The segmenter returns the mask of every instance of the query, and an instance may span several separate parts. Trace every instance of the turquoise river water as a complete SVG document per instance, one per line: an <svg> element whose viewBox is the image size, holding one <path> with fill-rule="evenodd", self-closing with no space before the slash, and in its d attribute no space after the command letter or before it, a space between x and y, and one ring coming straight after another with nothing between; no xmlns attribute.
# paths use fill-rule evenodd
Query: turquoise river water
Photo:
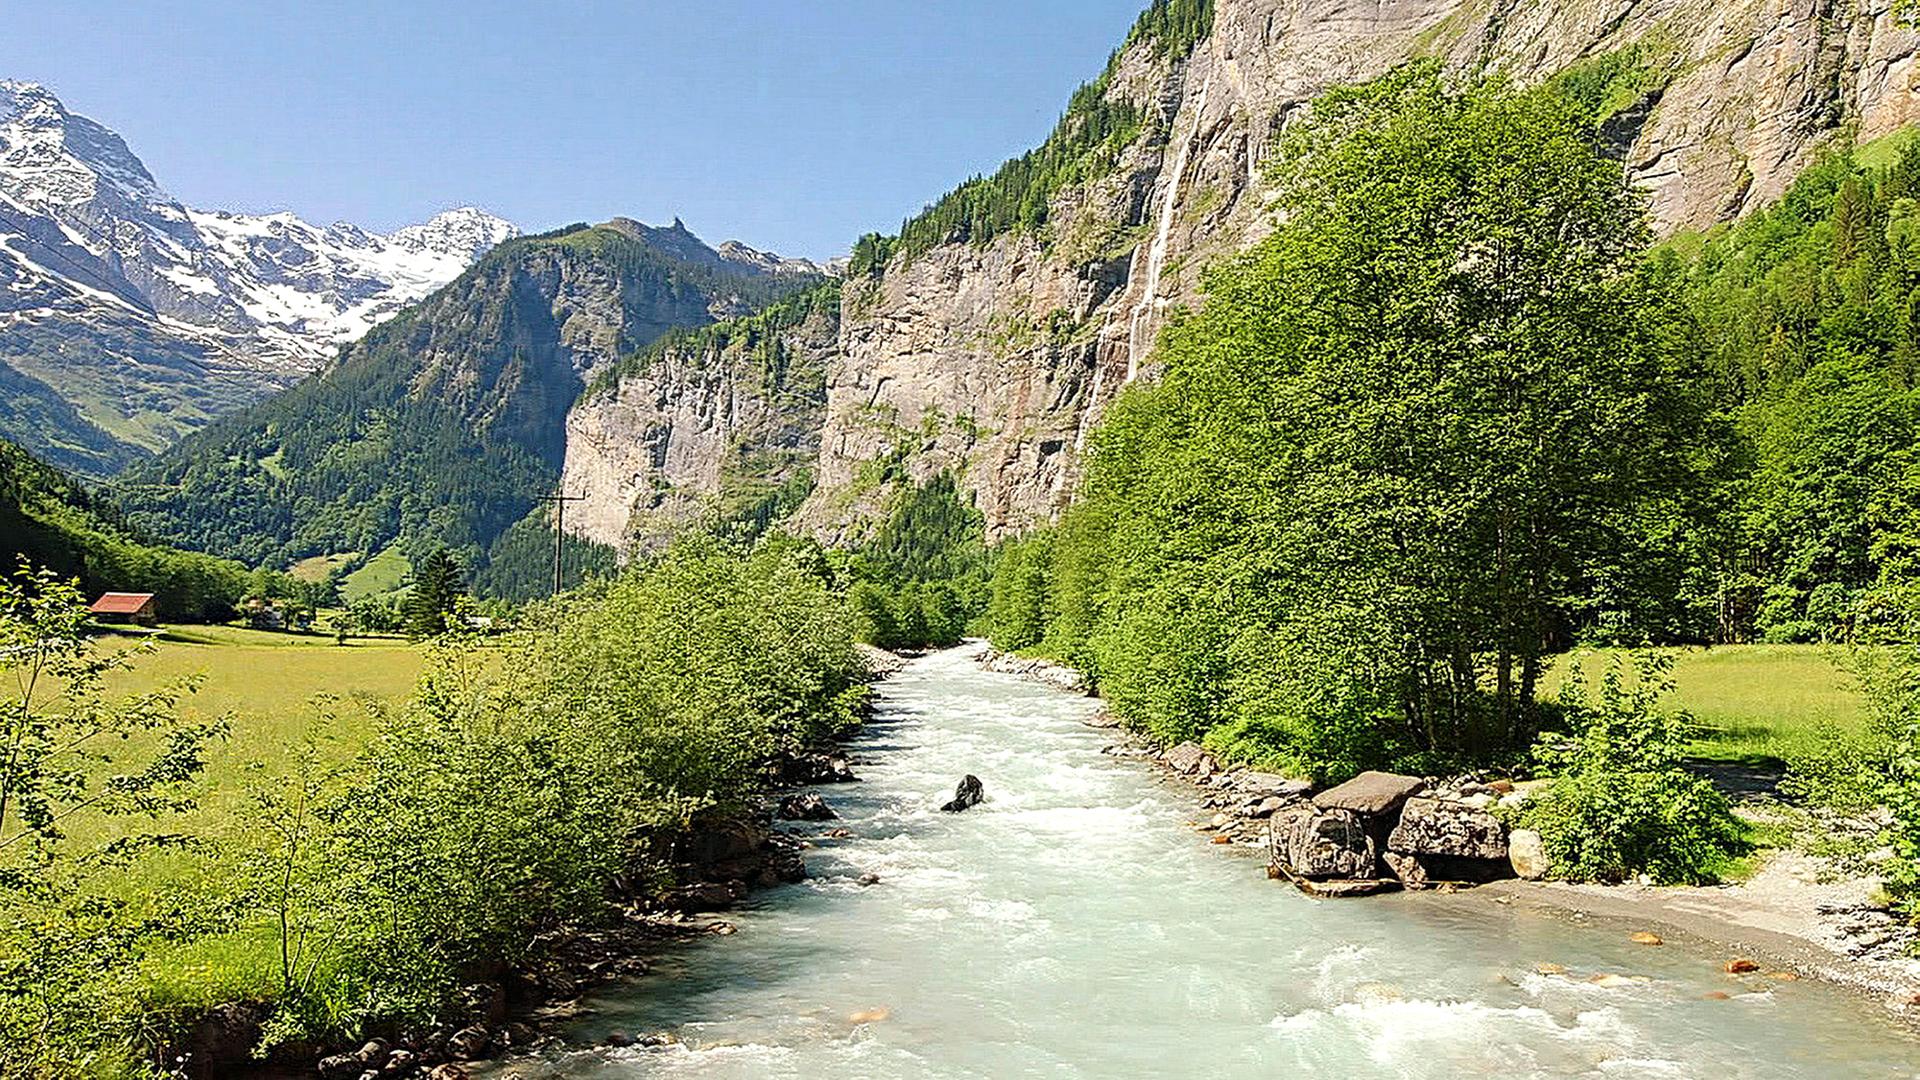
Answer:
<svg viewBox="0 0 1920 1080"><path fill-rule="evenodd" d="M574 1047L504 1069L525 1077L875 1078L1384 1077L1920 1077L1920 1041L1874 1005L1822 984L1727 977L1712 949L1633 945L1625 928L1423 896L1316 902L1264 877L1258 858L1211 845L1191 827L1194 800L1139 761L1101 755L1110 735L1082 725L1096 703L981 669L960 651L919 659L885 685L872 731L852 747L863 783L822 789L852 837L816 841L806 882L761 893L734 920L739 933L668 953L644 979L606 991L568 1034ZM983 778L988 801L964 815L936 811L965 772ZM591 1048L612 1032L675 1034L677 1046ZM1607 972L1634 978L1609 988L1587 981ZM1565 965L1567 976L1536 974L1541 963Z"/></svg>

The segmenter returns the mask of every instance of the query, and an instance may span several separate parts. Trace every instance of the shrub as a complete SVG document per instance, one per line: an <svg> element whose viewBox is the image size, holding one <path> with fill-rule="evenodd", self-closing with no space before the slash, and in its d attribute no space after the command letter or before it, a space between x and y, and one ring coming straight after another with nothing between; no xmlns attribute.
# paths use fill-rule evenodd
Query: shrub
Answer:
<svg viewBox="0 0 1920 1080"><path fill-rule="evenodd" d="M1867 694L1870 730L1878 734L1879 792L1892 816L1885 838L1893 852L1885 867L1885 887L1896 909L1913 921L1920 922L1920 603L1909 597L1894 602L1900 610L1904 629L1894 644L1856 653L1854 668Z"/></svg>
<svg viewBox="0 0 1920 1080"><path fill-rule="evenodd" d="M1726 799L1710 782L1679 771L1662 772L1591 772L1561 779L1528 805L1525 823L1541 832L1555 875L1571 880L1616 883L1642 873L1662 884L1711 882L1741 848L1744 828L1732 814Z"/></svg>
<svg viewBox="0 0 1920 1080"><path fill-rule="evenodd" d="M872 582L862 581L854 584L848 592L855 636L861 641L882 648L894 648L899 644L899 630L892 603L883 589Z"/></svg>
<svg viewBox="0 0 1920 1080"><path fill-rule="evenodd" d="M1623 677L1622 664L1612 663L1595 690L1577 667L1560 697L1569 732L1544 736L1534 751L1539 764L1558 779L1520 811L1521 822L1541 832L1554 873L1568 880L1618 882L1643 873L1661 884L1712 882L1744 846L1745 826L1735 817L1726 798L1712 784L1680 767L1690 721L1686 714L1660 710L1659 702L1671 689L1669 658L1650 654L1638 657L1632 682Z"/></svg>
<svg viewBox="0 0 1920 1080"><path fill-rule="evenodd" d="M1806 609L1808 623L1812 624L1820 640L1834 640L1845 636L1846 625L1851 615L1852 598L1846 586L1836 582L1827 582L1815 587L1809 594Z"/></svg>
<svg viewBox="0 0 1920 1080"><path fill-rule="evenodd" d="M192 723L179 719L176 708L193 681L119 698L110 695L109 682L148 649L101 649L86 631L89 608L78 584L23 564L11 578L0 577L0 675L9 690L0 700L0 853L0 1078L109 1074L130 1067L140 1030L130 988L132 967L145 946L199 930L211 913L177 894L134 905L113 886L149 855L178 850L183 839L158 831L157 819L189 807L208 743L225 736L225 722Z"/></svg>

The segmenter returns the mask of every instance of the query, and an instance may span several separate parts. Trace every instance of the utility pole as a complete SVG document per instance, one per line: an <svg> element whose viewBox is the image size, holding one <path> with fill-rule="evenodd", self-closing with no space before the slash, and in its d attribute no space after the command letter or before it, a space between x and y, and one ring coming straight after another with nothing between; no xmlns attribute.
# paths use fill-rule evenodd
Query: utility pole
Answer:
<svg viewBox="0 0 1920 1080"><path fill-rule="evenodd" d="M552 594L556 596L562 591L563 577L564 508L568 501L584 501L585 496L566 496L561 489L556 489L555 494L539 497L539 501L554 503L555 508Z"/></svg>

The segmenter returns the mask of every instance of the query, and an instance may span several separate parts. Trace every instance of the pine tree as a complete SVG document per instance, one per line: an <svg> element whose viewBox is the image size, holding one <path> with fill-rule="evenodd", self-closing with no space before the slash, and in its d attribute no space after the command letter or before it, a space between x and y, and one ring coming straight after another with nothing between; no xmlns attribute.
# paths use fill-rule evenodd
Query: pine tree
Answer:
<svg viewBox="0 0 1920 1080"><path fill-rule="evenodd" d="M438 549L427 557L416 571L414 584L406 606L406 627L409 637L418 639L436 636L446 630L448 617L455 609L458 599L464 595L463 573L459 565L445 549Z"/></svg>

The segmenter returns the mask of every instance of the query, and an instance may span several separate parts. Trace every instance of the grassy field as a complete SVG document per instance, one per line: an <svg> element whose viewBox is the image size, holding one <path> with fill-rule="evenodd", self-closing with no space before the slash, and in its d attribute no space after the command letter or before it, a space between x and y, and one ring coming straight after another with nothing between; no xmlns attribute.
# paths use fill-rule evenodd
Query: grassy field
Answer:
<svg viewBox="0 0 1920 1080"><path fill-rule="evenodd" d="M358 557L357 553L343 553L328 555L314 556L295 563L289 568L288 573L298 580L314 583L323 582L338 568L351 562Z"/></svg>
<svg viewBox="0 0 1920 1080"><path fill-rule="evenodd" d="M399 588L411 571L410 563L397 548L388 547L343 579L341 593L344 600L350 604L365 598L389 593Z"/></svg>
<svg viewBox="0 0 1920 1080"><path fill-rule="evenodd" d="M1699 725L1700 737L1693 748L1699 756L1722 760L1786 759L1817 743L1825 729L1857 730L1864 718L1864 704L1839 651L1821 646L1754 645L1662 650L1673 657L1674 705L1690 712ZM1627 655L1618 650L1581 650L1561 659L1546 678L1545 693L1557 692L1571 664L1580 664L1591 678L1597 677L1610 660Z"/></svg>
<svg viewBox="0 0 1920 1080"><path fill-rule="evenodd" d="M159 822L160 829L205 839L229 838L257 827L247 811L250 789L285 774L292 752L311 740L324 760L345 761L366 745L378 720L356 697L392 707L405 702L425 662L422 651L402 639L355 639L338 646L330 636L275 633L228 626L172 626L155 638L156 651L110 677L108 689L116 693L146 691L195 675L204 679L198 691L182 700L181 715L203 720L226 715L232 724L229 738L208 748L207 768L196 784L197 806ZM272 993L277 939L254 925L240 932L155 948L143 965L143 993L155 1004L206 1005ZM232 872L194 857L161 854L142 861L114 887L130 898L176 894L211 874ZM67 832L82 843L109 839L126 826L116 819L75 817ZM244 840L222 848L231 852L251 846ZM129 639L107 643L109 648L134 646ZM323 695L338 699L335 705L317 703Z"/></svg>
<svg viewBox="0 0 1920 1080"><path fill-rule="evenodd" d="M313 738L328 756L344 758L355 752L370 735L374 717L354 700L358 696L393 706L405 700L422 668L422 652L400 639L354 639L342 647L326 636L281 634L233 627L172 627L157 639L157 652L136 660L134 669L113 675L108 688L117 694L146 690L196 675L205 677L198 691L181 701L181 715L201 719L229 716L232 728L228 740L210 749L201 806L178 823L197 830L220 825L244 793L250 763L262 762L270 769L283 761L287 751ZM316 701L324 694L341 700L330 720Z"/></svg>

